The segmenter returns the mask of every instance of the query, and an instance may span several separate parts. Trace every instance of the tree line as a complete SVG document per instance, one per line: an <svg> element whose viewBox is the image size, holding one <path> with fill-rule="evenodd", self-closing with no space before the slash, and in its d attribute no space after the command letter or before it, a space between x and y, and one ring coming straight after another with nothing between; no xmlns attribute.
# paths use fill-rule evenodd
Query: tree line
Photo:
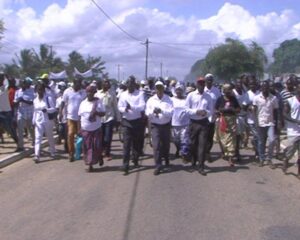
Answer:
<svg viewBox="0 0 300 240"><path fill-rule="evenodd" d="M248 47L243 42L229 38L227 38L225 43L210 49L205 58L196 61L191 68L189 75L186 78L187 81L194 79L198 75L203 75L208 72L214 74L219 80L226 81L230 81L234 80L243 73L250 73L255 74L258 78L263 78L264 73L268 73L272 76L279 76L284 73L300 73L300 41L297 39L287 40L281 43L278 48L274 49L272 56L273 60L269 65L268 63L268 59L263 48L260 45L253 41Z"/></svg>

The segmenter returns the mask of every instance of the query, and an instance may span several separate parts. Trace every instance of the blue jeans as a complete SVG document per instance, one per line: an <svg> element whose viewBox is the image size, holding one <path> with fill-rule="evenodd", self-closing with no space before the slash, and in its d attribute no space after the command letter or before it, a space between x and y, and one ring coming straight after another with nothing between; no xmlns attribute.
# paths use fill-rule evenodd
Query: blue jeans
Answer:
<svg viewBox="0 0 300 240"><path fill-rule="evenodd" d="M275 141L275 131L274 126L268 126L266 127L258 127L259 139L259 146L258 151L259 155L259 159L261 162L266 160L271 161L273 156L273 152ZM266 145L267 139L269 143L268 148L268 156L265 155Z"/></svg>
<svg viewBox="0 0 300 240"><path fill-rule="evenodd" d="M113 134L113 132L114 120L107 122L102 124L102 134L103 132L102 139L103 149L106 156L110 156L111 149L111 145Z"/></svg>
<svg viewBox="0 0 300 240"><path fill-rule="evenodd" d="M253 137L253 140L251 141L255 151L256 156L257 155L259 155L259 142L258 138L259 140L259 135L258 130L255 124L248 124L249 130Z"/></svg>

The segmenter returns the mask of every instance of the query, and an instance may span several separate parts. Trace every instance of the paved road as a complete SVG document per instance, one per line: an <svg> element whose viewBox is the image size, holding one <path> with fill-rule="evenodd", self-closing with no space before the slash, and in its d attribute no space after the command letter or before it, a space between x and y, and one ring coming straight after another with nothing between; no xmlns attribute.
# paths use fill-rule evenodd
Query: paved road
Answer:
<svg viewBox="0 0 300 240"><path fill-rule="evenodd" d="M143 167L134 170L127 177L117 170L120 164L120 144L115 141L113 145L114 151L117 155L113 161L105 162L105 166L99 171L92 173L87 173L82 161L68 162L66 156L62 154L60 160L46 161L37 165L28 158L0 170L0 204L1 208L0 227L0 240L88 240L92 239L111 240L219 240L300 240L300 182L293 174L293 170L288 176L284 176L280 169L272 170L267 167L259 168L245 157L244 163L231 170L225 161L220 159L208 164L210 173L205 177L195 171L191 171L190 167L182 165L179 159L172 161L173 167L159 176L153 176L153 160L151 156L146 156L142 162ZM150 153L151 149L147 149L146 153ZM214 150L219 151L215 145ZM247 154L247 150L242 153Z"/></svg>

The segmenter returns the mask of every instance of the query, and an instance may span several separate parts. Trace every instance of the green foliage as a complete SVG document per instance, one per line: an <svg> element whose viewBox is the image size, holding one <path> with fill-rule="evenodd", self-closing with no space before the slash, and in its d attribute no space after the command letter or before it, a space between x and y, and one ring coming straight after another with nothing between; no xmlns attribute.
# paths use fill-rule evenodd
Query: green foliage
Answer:
<svg viewBox="0 0 300 240"><path fill-rule="evenodd" d="M273 55L274 61L270 67L270 71L274 74L276 75L284 73L292 73L296 72L297 69L299 69L300 63L300 41L297 39L293 39L291 40L287 40L281 43L280 46L273 51Z"/></svg>
<svg viewBox="0 0 300 240"><path fill-rule="evenodd" d="M233 80L238 77L241 73L245 72L249 72L254 73L260 76L263 75L264 69L264 65L268 62L264 50L258 44L254 42L248 47L240 41L228 38L225 43L211 49L206 56L205 59L199 60L192 66L191 71L193 75L203 75L209 72L215 75L219 79L227 81Z"/></svg>
<svg viewBox="0 0 300 240"><path fill-rule="evenodd" d="M85 59L79 52L73 51L69 54L68 62L64 63L61 58L56 55L56 53L51 46L45 44L41 44L37 53L34 49L22 49L19 54L16 54L16 59L13 59L13 64L5 64L4 71L14 76L23 77L28 76L32 78L36 78L44 73L53 72L60 72L66 69L69 76L71 79L75 66L80 72L84 72L92 68L95 76L100 75L108 76L108 74L104 73L105 67L104 68L105 63L101 57L95 57L89 56Z"/></svg>

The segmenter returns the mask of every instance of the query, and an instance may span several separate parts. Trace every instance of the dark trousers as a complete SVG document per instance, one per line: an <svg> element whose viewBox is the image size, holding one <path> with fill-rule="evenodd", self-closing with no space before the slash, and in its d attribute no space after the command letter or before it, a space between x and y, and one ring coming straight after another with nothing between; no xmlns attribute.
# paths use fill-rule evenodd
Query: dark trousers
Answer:
<svg viewBox="0 0 300 240"><path fill-rule="evenodd" d="M208 127L207 139L206 148L206 153L209 154L213 146L214 137L215 129L215 123L209 122Z"/></svg>
<svg viewBox="0 0 300 240"><path fill-rule="evenodd" d="M68 140L67 142L68 136L68 132L67 123L59 123L58 126L58 135L60 139L60 140L64 140L64 149L67 154L68 152Z"/></svg>
<svg viewBox="0 0 300 240"><path fill-rule="evenodd" d="M110 156L111 148L112 139L113 135L113 131L114 121L112 120L108 122L102 124L102 139L103 149L106 156Z"/></svg>
<svg viewBox="0 0 300 240"><path fill-rule="evenodd" d="M145 140L145 134L147 123L148 121L146 117L144 117L146 116L142 117L142 120L141 133L142 134L140 144L139 150L139 154L142 155L143 153L144 146Z"/></svg>
<svg viewBox="0 0 300 240"><path fill-rule="evenodd" d="M171 135L171 125L170 123L161 125L152 123L151 126L151 133L154 156L156 168L160 168L162 164L162 158L164 158L166 162L166 164L169 160L170 141Z"/></svg>
<svg viewBox="0 0 300 240"><path fill-rule="evenodd" d="M209 122L207 118L206 119L200 120L192 120L190 126L191 149L191 153L193 158L193 165L195 165L198 161L199 163L199 168L204 168L205 156L206 152L206 148L208 133L208 128Z"/></svg>
<svg viewBox="0 0 300 240"><path fill-rule="evenodd" d="M122 122L123 142L123 165L125 166L129 166L130 156L131 151L132 149L132 153L133 161L137 163L139 157L139 153L141 137L142 119L138 119L129 121L130 120L123 119Z"/></svg>
<svg viewBox="0 0 300 240"><path fill-rule="evenodd" d="M18 142L17 134L16 132L16 128L13 123L13 116L11 111L7 112L0 112L0 124L3 128L13 139L17 144Z"/></svg>

